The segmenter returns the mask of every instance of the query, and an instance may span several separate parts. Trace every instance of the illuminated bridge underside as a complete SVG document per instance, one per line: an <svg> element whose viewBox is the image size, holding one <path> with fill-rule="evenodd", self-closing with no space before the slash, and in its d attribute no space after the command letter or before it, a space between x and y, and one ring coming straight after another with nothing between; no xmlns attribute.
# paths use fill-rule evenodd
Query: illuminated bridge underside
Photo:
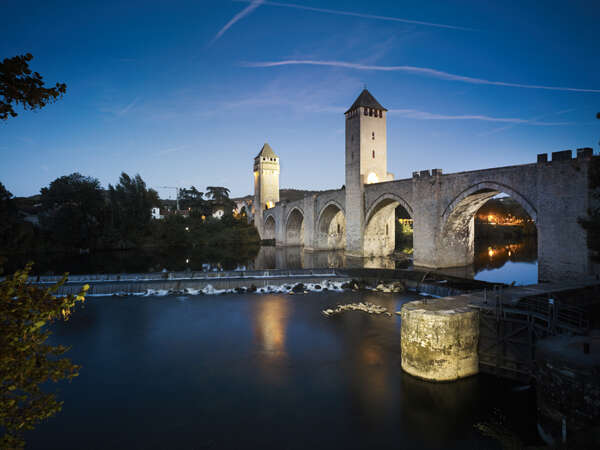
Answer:
<svg viewBox="0 0 600 450"><path fill-rule="evenodd" d="M589 205L588 182L589 157L567 158L563 157L551 162L541 159L538 163L442 175L440 171L414 173L413 178L359 186L363 197L356 196L354 187L350 203L345 189L320 193L292 202L280 202L263 213L265 239L273 235L278 246L303 245L307 250L344 249L348 255L362 257L388 255L394 251L395 221L394 211L397 206L402 205L413 220L414 265L433 268L456 267L472 264L474 257L474 215L487 200L499 193L507 194L520 203L536 223L538 231L538 264L540 280L586 277L592 273L585 233L576 220L586 215ZM352 215L346 212L352 207Z"/></svg>

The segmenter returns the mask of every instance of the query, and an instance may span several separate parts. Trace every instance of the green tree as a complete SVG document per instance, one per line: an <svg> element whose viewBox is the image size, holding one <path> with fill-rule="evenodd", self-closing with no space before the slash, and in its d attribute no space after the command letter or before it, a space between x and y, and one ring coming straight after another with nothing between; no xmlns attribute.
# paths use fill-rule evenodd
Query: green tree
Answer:
<svg viewBox="0 0 600 450"><path fill-rule="evenodd" d="M160 206L160 202L158 194L155 190L146 188L146 184L139 174L131 177L123 171L120 177L118 185L113 186L109 184L109 197L111 209L111 222L112 228L116 230L121 239L131 241L137 243L147 228L151 220L151 209L155 206Z"/></svg>
<svg viewBox="0 0 600 450"><path fill-rule="evenodd" d="M28 275L31 269L31 263L23 270L17 272L0 283L0 448L20 448L24 447L23 431L32 430L36 424L60 411L62 404L53 393L44 392L41 386L49 381L57 382L64 379L71 379L78 375L79 367L66 358L60 358L69 348L62 346L53 346L45 343L50 334L45 324L59 320L67 320L76 304L85 300L86 285L78 295L59 297L53 295L66 278L54 286L47 288L41 288L28 283Z"/></svg>
<svg viewBox="0 0 600 450"><path fill-rule="evenodd" d="M12 193L7 190L4 185L0 182L0 245L6 246L9 242L6 242L9 238L11 228L17 219L17 211Z"/></svg>
<svg viewBox="0 0 600 450"><path fill-rule="evenodd" d="M229 200L230 189L224 187L208 186L206 189L206 195L212 200L216 202L221 202L225 200Z"/></svg>
<svg viewBox="0 0 600 450"><path fill-rule="evenodd" d="M188 189L184 188L179 190L180 206L183 209L190 209L194 215L207 215L211 213L210 205L208 201L203 198L203 193L199 191L193 186Z"/></svg>
<svg viewBox="0 0 600 450"><path fill-rule="evenodd" d="M96 178L86 177L77 172L69 175L60 177L51 182L49 187L41 189L42 214L41 221L44 228L49 231L55 241L67 247L74 248L87 248L94 246L102 230L102 220L106 204L100 183Z"/></svg>
<svg viewBox="0 0 600 450"><path fill-rule="evenodd" d="M206 195L210 198L210 202L212 207L212 213L219 209L223 209L225 215L228 216L232 215L232 211L234 208L234 203L229 197L230 190L228 188L224 187L208 186L206 189Z"/></svg>
<svg viewBox="0 0 600 450"><path fill-rule="evenodd" d="M27 54L4 59L0 64L0 120L6 120L10 117L15 117L18 115L13 106L20 104L25 109L39 109L56 100L61 96L66 93L66 84L62 83L58 83L52 88L45 88L43 78L38 72L33 72L29 67L29 63L34 57L28 53Z"/></svg>

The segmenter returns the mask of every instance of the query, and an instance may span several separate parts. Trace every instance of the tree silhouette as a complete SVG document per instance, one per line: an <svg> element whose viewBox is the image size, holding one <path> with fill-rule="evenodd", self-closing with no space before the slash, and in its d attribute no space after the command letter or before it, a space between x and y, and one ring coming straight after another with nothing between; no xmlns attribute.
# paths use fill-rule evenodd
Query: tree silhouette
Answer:
<svg viewBox="0 0 600 450"><path fill-rule="evenodd" d="M78 173L74 173L69 175L60 177L51 182L48 188L41 188L41 201L43 209L41 220L42 225L50 232L56 241L68 247L75 247L84 248L92 246L101 233L102 218L105 205L104 195L98 179L84 176Z"/></svg>
<svg viewBox="0 0 600 450"><path fill-rule="evenodd" d="M49 88L45 88L43 78L38 72L33 72L29 67L29 63L34 57L28 52L27 54L4 59L0 64L0 120L6 120L10 117L15 117L18 115L13 106L20 104L25 109L39 109L56 100L61 96L66 93L66 84L62 83L56 83L55 87Z"/></svg>

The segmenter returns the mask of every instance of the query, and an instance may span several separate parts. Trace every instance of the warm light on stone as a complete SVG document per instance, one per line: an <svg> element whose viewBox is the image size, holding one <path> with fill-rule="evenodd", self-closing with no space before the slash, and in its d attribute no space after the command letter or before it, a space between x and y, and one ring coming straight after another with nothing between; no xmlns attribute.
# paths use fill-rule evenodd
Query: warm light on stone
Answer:
<svg viewBox="0 0 600 450"><path fill-rule="evenodd" d="M435 299L410 302L403 305L401 312L402 319L401 332L402 366L403 370L416 377L430 381L451 381L477 374L479 370L479 364L477 347L479 338L479 312L467 306L467 301L454 297L448 297L443 299Z"/></svg>
<svg viewBox="0 0 600 450"><path fill-rule="evenodd" d="M374 172L370 172L367 178L367 183L370 184L376 183L378 182L378 178L376 174Z"/></svg>

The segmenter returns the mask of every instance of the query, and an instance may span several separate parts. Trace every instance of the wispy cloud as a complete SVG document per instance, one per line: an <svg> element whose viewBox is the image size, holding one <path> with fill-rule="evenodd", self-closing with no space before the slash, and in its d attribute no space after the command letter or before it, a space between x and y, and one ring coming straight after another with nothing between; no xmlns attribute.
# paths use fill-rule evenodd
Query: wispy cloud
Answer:
<svg viewBox="0 0 600 450"><path fill-rule="evenodd" d="M123 107L117 108L112 107L108 108L100 108L100 112L107 113L111 114L115 116L120 117L126 114L133 108L137 105L140 99L138 98L140 97L136 97L128 104Z"/></svg>
<svg viewBox="0 0 600 450"><path fill-rule="evenodd" d="M459 30L470 31L476 31L476 30L469 28L453 25L414 20L403 18L384 16L355 12L312 7L298 4L264 1L264 5L289 8L337 15L348 16L387 21L396 22L433 27ZM236 1L247 2L251 0L238 0Z"/></svg>
<svg viewBox="0 0 600 450"><path fill-rule="evenodd" d="M215 42L230 28L237 22L251 13L262 4L264 3L264 0L252 0L248 6L238 13L223 27L219 31L211 41L209 44L209 46Z"/></svg>
<svg viewBox="0 0 600 450"><path fill-rule="evenodd" d="M523 124L545 126L569 125L573 122L545 122L533 119L511 118L494 117L480 114L468 114L456 115L440 114L412 109L390 109L388 113L400 115L407 118L422 120L473 120L491 122L495 122L515 124Z"/></svg>
<svg viewBox="0 0 600 450"><path fill-rule="evenodd" d="M494 134L503 131L514 128L516 126L520 123L513 123L508 125L507 125L484 132L477 135L480 136L486 136ZM574 111L574 108L565 110L539 115L532 118L528 120L536 122L544 118L555 115L560 115L568 113Z"/></svg>
<svg viewBox="0 0 600 450"><path fill-rule="evenodd" d="M281 60L283 61L259 62L254 62L242 63L243 66L250 67L273 67L295 65L308 65L337 67L361 70L395 72L402 72L432 77L445 80L462 82L481 85L490 85L530 89L593 93L600 93L600 89L592 89L538 85L525 84L490 80L454 74L424 67L408 66L391 66L371 65L338 61L306 60Z"/></svg>
<svg viewBox="0 0 600 450"><path fill-rule="evenodd" d="M115 112L117 114L116 115L120 116L125 114L128 112L138 103L139 99L140 98L135 98L135 99L123 108L120 109Z"/></svg>

